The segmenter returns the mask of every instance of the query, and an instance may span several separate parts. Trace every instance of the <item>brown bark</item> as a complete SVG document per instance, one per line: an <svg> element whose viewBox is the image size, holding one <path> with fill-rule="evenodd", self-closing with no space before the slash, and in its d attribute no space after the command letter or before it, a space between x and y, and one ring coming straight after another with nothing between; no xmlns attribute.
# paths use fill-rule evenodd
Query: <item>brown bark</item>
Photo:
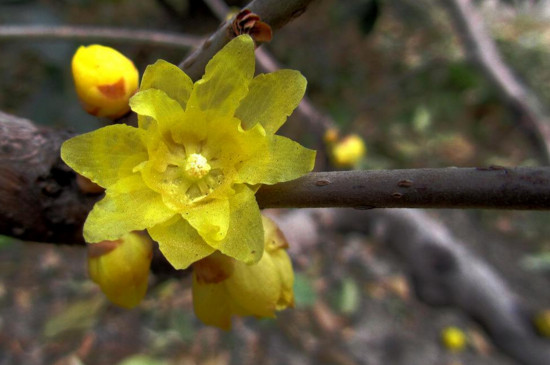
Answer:
<svg viewBox="0 0 550 365"><path fill-rule="evenodd" d="M62 162L59 156L60 143L72 136L69 132L36 127L28 120L0 113L0 234L31 241L67 243L83 243L81 228L84 220L98 196L88 196L80 192L76 185L75 173Z"/></svg>

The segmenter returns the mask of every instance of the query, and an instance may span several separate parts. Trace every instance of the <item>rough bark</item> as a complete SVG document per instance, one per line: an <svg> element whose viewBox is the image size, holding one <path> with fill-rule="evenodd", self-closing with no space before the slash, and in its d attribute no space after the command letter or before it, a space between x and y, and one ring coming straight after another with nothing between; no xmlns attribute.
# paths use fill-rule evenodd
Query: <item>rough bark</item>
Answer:
<svg viewBox="0 0 550 365"><path fill-rule="evenodd" d="M82 232L82 224L98 196L88 196L80 192L76 185L75 173L62 162L59 156L60 144L71 136L69 132L37 127L27 120L0 113L0 233L24 240L46 242L71 243L83 243Z"/></svg>

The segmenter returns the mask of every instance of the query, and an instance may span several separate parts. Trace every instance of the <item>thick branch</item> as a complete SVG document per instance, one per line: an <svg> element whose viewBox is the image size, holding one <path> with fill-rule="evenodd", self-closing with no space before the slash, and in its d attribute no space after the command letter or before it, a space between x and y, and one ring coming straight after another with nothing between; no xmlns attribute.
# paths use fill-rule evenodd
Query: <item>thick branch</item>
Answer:
<svg viewBox="0 0 550 365"><path fill-rule="evenodd" d="M197 46L201 43L202 38L196 36L135 29L126 29L107 27L79 26L51 26L17 25L0 25L0 40L5 39L16 39L21 40L44 39L76 40L89 41L94 40L123 42L126 43L143 43L153 45L189 49Z"/></svg>
<svg viewBox="0 0 550 365"><path fill-rule="evenodd" d="M498 209L550 209L550 168L514 168L493 167L489 168L456 168L360 171L312 173L296 180L270 186L265 185L257 193L258 202L263 208L350 207L361 209L384 208L471 208Z"/></svg>
<svg viewBox="0 0 550 365"><path fill-rule="evenodd" d="M538 148L541 160L546 164L550 164L550 119L547 112L536 95L517 79L510 68L504 63L494 42L485 29L483 20L474 7L471 0L447 0L446 4L468 56L480 66L488 78L518 114L519 123L523 126Z"/></svg>
<svg viewBox="0 0 550 365"><path fill-rule="evenodd" d="M262 187L256 195L261 208L294 207L353 207L361 209L393 207L536 209L550 209L550 168L502 168L494 167L486 169L464 168L331 172L313 173L293 181ZM36 127L29 121L1 113L0 118L0 130L2 137L0 144L0 233L22 239L51 242L82 242L80 230L87 213L98 197L86 195L79 190L74 173L59 159L59 149L62 141L70 137L68 132Z"/></svg>
<svg viewBox="0 0 550 365"><path fill-rule="evenodd" d="M5 114L0 112L0 184L0 234L16 237L24 240L69 243L83 243L81 228L85 219L96 199L83 194L78 190L75 180L75 174L60 160L59 149L62 142L72 136L68 132L36 127L30 121Z"/></svg>

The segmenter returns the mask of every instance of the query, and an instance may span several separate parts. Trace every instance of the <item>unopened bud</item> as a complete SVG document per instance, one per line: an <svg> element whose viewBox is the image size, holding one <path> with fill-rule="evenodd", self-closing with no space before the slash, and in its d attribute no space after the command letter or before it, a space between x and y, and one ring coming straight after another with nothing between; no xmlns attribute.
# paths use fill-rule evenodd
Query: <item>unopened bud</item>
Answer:
<svg viewBox="0 0 550 365"><path fill-rule="evenodd" d="M117 241L104 241L88 245L88 269L91 279L98 284L103 292L111 302L122 307L130 309L138 305L145 295L148 283L148 278L152 256L152 242L148 237L140 233L130 232Z"/></svg>
<svg viewBox="0 0 550 365"><path fill-rule="evenodd" d="M336 142L332 148L332 155L333 161L336 166L343 167L355 167L361 160L365 156L366 152L366 147L364 142L362 138L355 134L347 136L339 142Z"/></svg>
<svg viewBox="0 0 550 365"><path fill-rule="evenodd" d="M443 345L449 350L453 352L458 352L463 351L467 344L466 334L460 329L456 327L446 327L441 333Z"/></svg>
<svg viewBox="0 0 550 365"><path fill-rule="evenodd" d="M546 309L537 313L534 319L534 322L536 327L538 331L541 335L546 337L550 337L550 309Z"/></svg>
<svg viewBox="0 0 550 365"><path fill-rule="evenodd" d="M115 119L127 113L130 109L128 101L138 88L138 72L131 60L112 48L99 45L81 46L74 55L72 61L72 70L76 91L86 111L95 116Z"/></svg>

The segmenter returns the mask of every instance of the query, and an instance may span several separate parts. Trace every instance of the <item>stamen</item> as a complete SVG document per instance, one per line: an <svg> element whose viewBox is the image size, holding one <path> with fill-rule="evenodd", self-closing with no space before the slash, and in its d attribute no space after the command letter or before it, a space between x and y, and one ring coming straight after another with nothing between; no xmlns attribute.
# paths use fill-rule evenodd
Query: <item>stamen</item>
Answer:
<svg viewBox="0 0 550 365"><path fill-rule="evenodd" d="M189 155L186 161L185 167L185 171L188 176L196 180L200 179L209 173L211 169L211 167L208 163L206 158L200 154L192 153L194 154Z"/></svg>

